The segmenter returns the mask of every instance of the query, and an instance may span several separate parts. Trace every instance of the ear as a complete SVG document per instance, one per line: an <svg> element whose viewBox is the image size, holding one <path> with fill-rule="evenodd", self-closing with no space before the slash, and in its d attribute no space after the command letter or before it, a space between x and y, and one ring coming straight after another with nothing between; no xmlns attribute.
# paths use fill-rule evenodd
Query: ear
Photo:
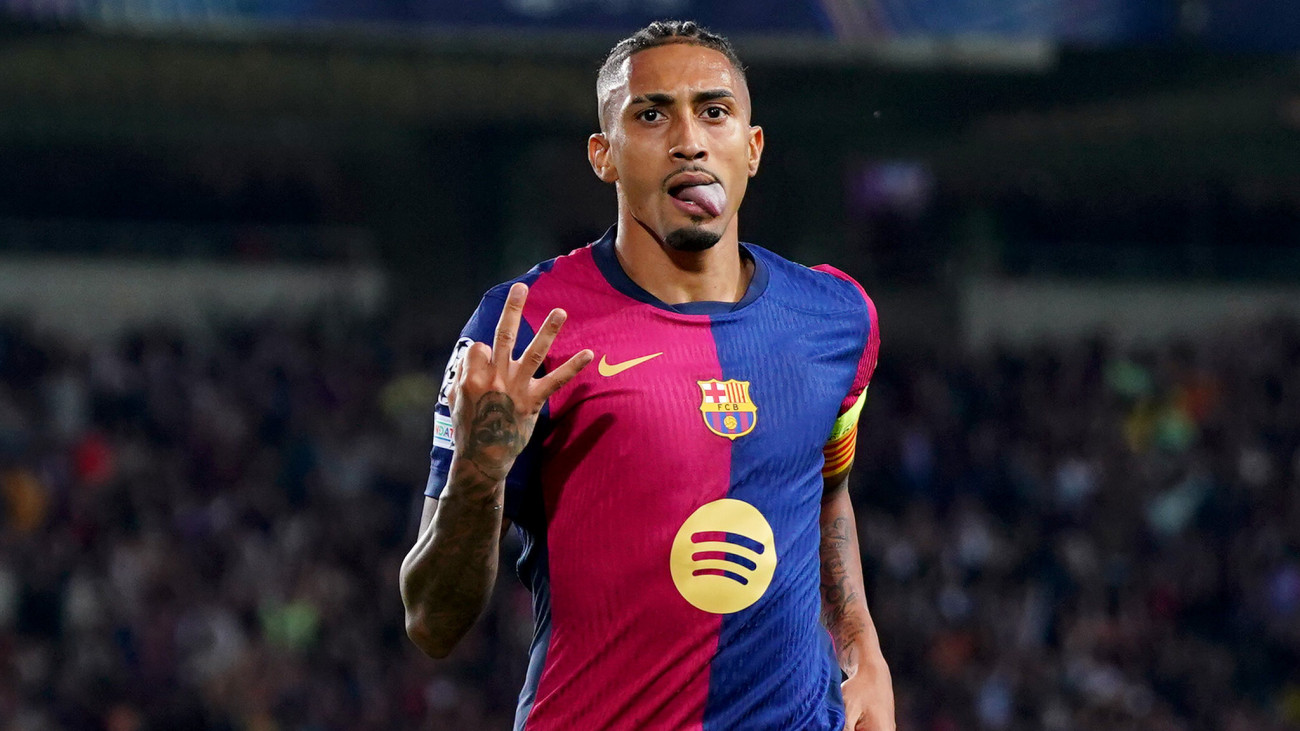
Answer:
<svg viewBox="0 0 1300 731"><path fill-rule="evenodd" d="M599 179L607 183L614 183L619 179L619 175L610 158L610 146L605 133L597 133L590 136L588 142L588 157L590 165Z"/></svg>
<svg viewBox="0 0 1300 731"><path fill-rule="evenodd" d="M763 129L758 126L751 126L749 131L748 154L748 173L750 177L755 176L758 170L764 145Z"/></svg>

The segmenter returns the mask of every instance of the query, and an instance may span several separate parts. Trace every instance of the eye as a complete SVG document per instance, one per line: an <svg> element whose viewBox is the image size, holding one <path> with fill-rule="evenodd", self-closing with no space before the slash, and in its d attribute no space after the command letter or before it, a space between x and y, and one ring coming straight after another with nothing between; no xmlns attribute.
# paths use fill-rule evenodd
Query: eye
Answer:
<svg viewBox="0 0 1300 731"><path fill-rule="evenodd" d="M636 115L644 121L651 122L656 121L662 117L662 113L656 109L647 109Z"/></svg>
<svg viewBox="0 0 1300 731"><path fill-rule="evenodd" d="M729 115L729 111L725 107L717 106L709 106L704 111L705 116L710 119L721 119Z"/></svg>

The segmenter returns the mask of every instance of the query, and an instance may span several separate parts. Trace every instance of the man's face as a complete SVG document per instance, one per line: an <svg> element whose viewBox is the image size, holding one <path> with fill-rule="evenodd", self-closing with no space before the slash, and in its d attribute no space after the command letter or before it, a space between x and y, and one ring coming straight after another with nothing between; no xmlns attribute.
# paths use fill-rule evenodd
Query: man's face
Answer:
<svg viewBox="0 0 1300 731"><path fill-rule="evenodd" d="M733 222L750 179L757 171L763 144L762 129L750 126L751 107L746 83L722 52L686 43L675 43L640 51L624 62L618 83L600 94L603 133L591 137L588 154L596 173L607 182L617 182L621 201L634 219L660 242L680 251L701 251L715 244Z"/></svg>

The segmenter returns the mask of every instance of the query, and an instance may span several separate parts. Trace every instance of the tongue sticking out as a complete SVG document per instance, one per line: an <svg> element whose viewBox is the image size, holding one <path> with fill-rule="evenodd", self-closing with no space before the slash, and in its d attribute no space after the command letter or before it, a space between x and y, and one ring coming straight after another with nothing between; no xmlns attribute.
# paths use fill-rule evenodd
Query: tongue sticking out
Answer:
<svg viewBox="0 0 1300 731"><path fill-rule="evenodd" d="M675 197L685 201L694 202L710 216L715 217L720 214L725 203L725 194L721 185L717 183L698 185L687 187L677 193Z"/></svg>

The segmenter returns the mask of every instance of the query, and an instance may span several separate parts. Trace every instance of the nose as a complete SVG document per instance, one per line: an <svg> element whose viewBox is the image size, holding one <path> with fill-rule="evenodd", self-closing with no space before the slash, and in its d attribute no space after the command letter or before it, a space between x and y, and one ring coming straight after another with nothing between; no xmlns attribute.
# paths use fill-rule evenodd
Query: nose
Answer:
<svg viewBox="0 0 1300 731"><path fill-rule="evenodd" d="M701 161L706 160L708 155L705 137L693 115L687 115L679 118L679 122L675 125L673 146L669 150L671 156L676 160L689 161Z"/></svg>

